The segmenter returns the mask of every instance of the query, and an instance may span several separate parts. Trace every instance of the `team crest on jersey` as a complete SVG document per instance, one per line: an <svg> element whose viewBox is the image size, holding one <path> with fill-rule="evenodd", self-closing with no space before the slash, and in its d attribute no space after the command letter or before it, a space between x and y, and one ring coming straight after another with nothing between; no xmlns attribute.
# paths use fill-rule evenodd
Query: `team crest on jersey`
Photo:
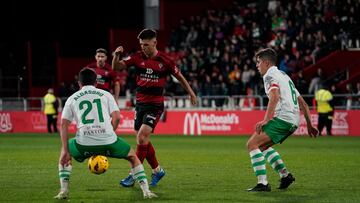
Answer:
<svg viewBox="0 0 360 203"><path fill-rule="evenodd" d="M149 68L146 69L146 74L152 74L153 72L153 70Z"/></svg>
<svg viewBox="0 0 360 203"><path fill-rule="evenodd" d="M161 63L159 63L159 69L162 69L163 68L163 64Z"/></svg>

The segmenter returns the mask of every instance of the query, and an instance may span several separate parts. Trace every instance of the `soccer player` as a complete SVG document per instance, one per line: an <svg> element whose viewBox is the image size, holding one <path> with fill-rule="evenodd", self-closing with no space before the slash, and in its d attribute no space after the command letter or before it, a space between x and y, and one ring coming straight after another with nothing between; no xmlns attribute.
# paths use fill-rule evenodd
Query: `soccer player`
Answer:
<svg viewBox="0 0 360 203"><path fill-rule="evenodd" d="M61 135L62 146L59 161L59 175L61 188L59 194L53 198L60 199L67 199L69 195L69 180L72 169L71 157L77 161L81 162L93 155L104 155L110 157L127 159L130 162L132 171L142 190L144 198L152 198L157 196L150 191L146 175L142 164L128 143L124 140L116 135L114 131L118 126L120 118L120 113L114 99L110 93L101 89L95 88L96 80L97 76L93 69L85 68L79 72L79 82L80 90L76 92L67 99L62 114L60 135ZM68 140L68 129L73 119L77 124L77 130L76 137Z"/></svg>
<svg viewBox="0 0 360 203"><path fill-rule="evenodd" d="M311 124L309 108L306 103L295 87L293 83L289 77L275 66L277 57L276 53L272 48L263 49L256 53L256 65L260 73L263 78L265 90L269 100L264 119L256 124L255 131L248 141L247 146L251 159L252 166L259 182L255 187L247 190L252 192L263 191L272 191L268 183L266 174L265 159L267 160L273 169L279 173L280 177L280 185L277 189L286 189L295 179L292 174L288 171L278 152L272 147L274 144L281 143L296 130L299 124L300 116L299 108L303 113L307 122L308 134L312 137L318 136L318 130Z"/></svg>
<svg viewBox="0 0 360 203"><path fill-rule="evenodd" d="M92 68L94 69L97 74L97 82L96 87L105 90L109 92L112 92L112 86L114 86L114 97L116 102L118 102L119 98L120 90L120 82L117 76L113 71L110 64L107 63L107 53L106 49L100 48L96 50L95 59L97 61L87 65L87 67Z"/></svg>
<svg viewBox="0 0 360 203"><path fill-rule="evenodd" d="M153 133L157 123L164 109L164 98L163 93L167 75L172 74L181 84L190 96L191 102L194 106L197 102L197 98L189 84L173 61L165 54L157 50L156 46L157 42L156 37L156 31L149 29L142 30L138 36L139 43L142 51L120 60L120 56L124 50L122 46L117 47L114 53L112 64L113 69L120 70L134 65L136 69L136 80L137 86L134 127L136 132L137 146L136 153L142 163L145 158L153 170L152 179L150 185L155 187L165 174L165 172L159 164L155 155L155 151L154 147L150 141L150 135ZM120 181L120 184L125 187L130 187L134 185L134 174L130 173L128 177Z"/></svg>

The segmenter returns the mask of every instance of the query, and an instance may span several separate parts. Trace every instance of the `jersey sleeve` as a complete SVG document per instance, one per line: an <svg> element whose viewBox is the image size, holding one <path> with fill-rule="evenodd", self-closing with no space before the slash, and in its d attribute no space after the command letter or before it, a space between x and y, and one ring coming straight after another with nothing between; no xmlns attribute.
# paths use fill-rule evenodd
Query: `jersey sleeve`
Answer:
<svg viewBox="0 0 360 203"><path fill-rule="evenodd" d="M60 118L65 119L71 121L74 119L74 114L71 108L71 103L69 99L68 99L65 104L62 112L62 117Z"/></svg>
<svg viewBox="0 0 360 203"><path fill-rule="evenodd" d="M272 74L268 74L264 79L264 85L267 92L268 92L273 89L278 89L280 88L278 79Z"/></svg>
<svg viewBox="0 0 360 203"><path fill-rule="evenodd" d="M137 56L136 54L133 55L125 57L122 59L126 65L128 67L134 65L136 60Z"/></svg>
<svg viewBox="0 0 360 203"><path fill-rule="evenodd" d="M180 72L179 66L178 68L176 64L173 60L168 60L168 64L169 70L172 75L178 75Z"/></svg>

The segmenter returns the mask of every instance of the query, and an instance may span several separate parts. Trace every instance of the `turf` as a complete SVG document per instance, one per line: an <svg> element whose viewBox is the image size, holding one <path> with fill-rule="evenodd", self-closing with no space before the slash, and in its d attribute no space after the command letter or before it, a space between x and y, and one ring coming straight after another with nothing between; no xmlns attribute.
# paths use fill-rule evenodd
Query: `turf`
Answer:
<svg viewBox="0 0 360 203"><path fill-rule="evenodd" d="M291 137L283 144L275 147L281 155L286 165L296 178L296 182L287 190L281 191L277 189L279 176L268 167L268 178L273 190L268 193L250 193L243 190L255 185L256 181L245 146L247 137L215 137L153 136L152 141L157 151L158 157L167 174L157 187L152 189L160 196L155 200L146 200L160 202L358 202L360 198L360 137L321 137L317 139L313 139L306 137ZM60 147L60 140L58 135L40 134L0 134L0 202L67 202L53 200L52 197L57 194L59 188L57 163ZM126 161L110 158L110 169L102 175L93 175L88 171L86 163L73 162L73 172L71 176L70 202L135 202L143 201L138 184L133 188L121 188L118 184L119 180L128 174L129 165ZM132 146L135 147L135 140L133 136L125 136ZM149 166L145 164L148 176L150 176Z"/></svg>

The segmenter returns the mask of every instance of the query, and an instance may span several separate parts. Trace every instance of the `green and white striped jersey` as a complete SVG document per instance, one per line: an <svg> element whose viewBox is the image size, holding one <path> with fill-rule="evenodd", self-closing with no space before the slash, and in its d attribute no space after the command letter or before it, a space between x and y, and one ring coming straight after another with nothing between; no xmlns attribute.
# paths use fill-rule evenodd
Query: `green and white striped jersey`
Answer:
<svg viewBox="0 0 360 203"><path fill-rule="evenodd" d="M285 73L279 70L276 66L273 66L268 69L266 73L263 77L265 92L269 98L269 91L275 88L279 89L280 95L280 99L275 109L275 114L274 116L280 119L288 122L298 126L300 121L300 112L298 102L298 96L300 95L289 76Z"/></svg>

